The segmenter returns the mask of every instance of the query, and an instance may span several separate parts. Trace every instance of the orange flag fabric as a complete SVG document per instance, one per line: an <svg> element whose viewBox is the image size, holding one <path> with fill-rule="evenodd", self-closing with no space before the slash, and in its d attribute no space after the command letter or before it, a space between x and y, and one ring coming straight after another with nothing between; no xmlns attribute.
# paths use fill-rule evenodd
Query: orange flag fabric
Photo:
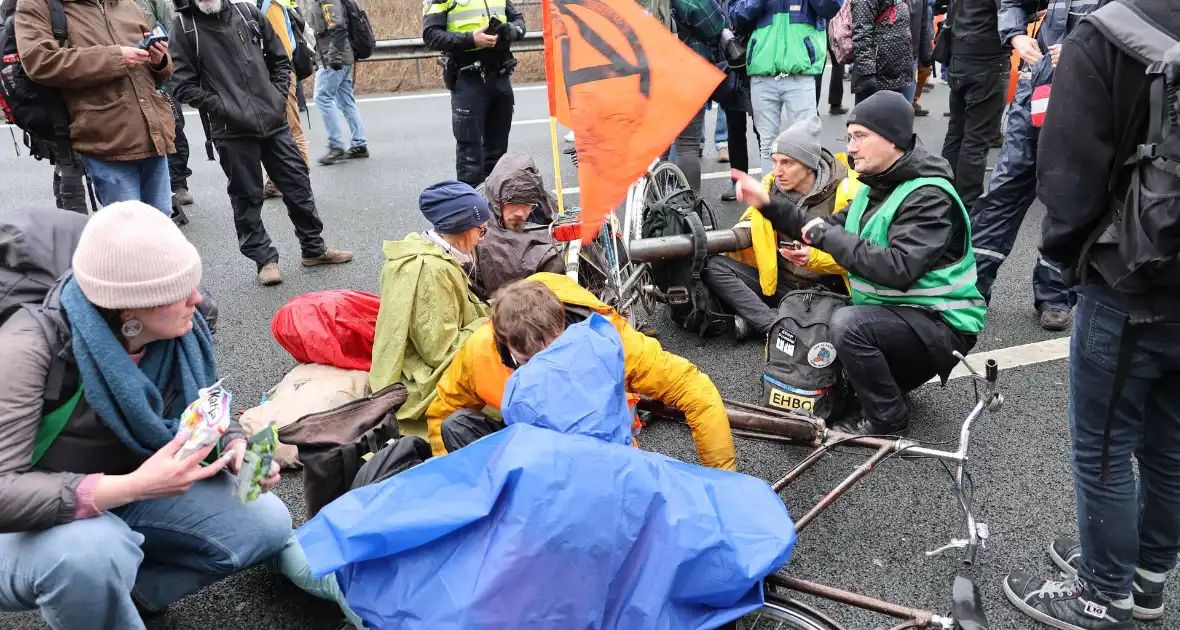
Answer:
<svg viewBox="0 0 1180 630"><path fill-rule="evenodd" d="M624 200L627 190L670 145L703 106L725 74L679 41L665 26L645 12L635 0L545 0L545 51L551 115L575 132L584 240L592 238L611 210Z"/></svg>

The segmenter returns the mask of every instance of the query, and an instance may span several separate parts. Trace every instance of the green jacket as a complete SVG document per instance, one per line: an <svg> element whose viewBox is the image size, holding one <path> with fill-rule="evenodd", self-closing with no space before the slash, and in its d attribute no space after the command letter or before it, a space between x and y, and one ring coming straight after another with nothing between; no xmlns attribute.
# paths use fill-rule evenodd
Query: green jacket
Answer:
<svg viewBox="0 0 1180 630"><path fill-rule="evenodd" d="M470 291L468 277L456 260L439 246L417 234L412 234L400 241L386 241L383 246L386 261L382 269L380 287L381 304L376 327L370 381L372 392L397 382L403 383L408 391L408 399L398 412L403 432L426 437L425 411L435 396L436 385L457 351L471 334L485 321L489 309Z"/></svg>
<svg viewBox="0 0 1180 630"><path fill-rule="evenodd" d="M730 8L730 17L736 33L749 33L747 55L747 73L751 76L804 75L818 75L823 73L827 54L827 20L835 16L841 5L841 0L735 0Z"/></svg>
<svg viewBox="0 0 1180 630"><path fill-rule="evenodd" d="M171 28L174 12L171 0L136 0L136 2L144 12L149 28L153 28L157 24L161 24L166 30Z"/></svg>
<svg viewBox="0 0 1180 630"><path fill-rule="evenodd" d="M720 38L723 30L726 26L724 13L716 0L671 0L671 6L678 38L695 52L709 62L715 64L719 61Z"/></svg>

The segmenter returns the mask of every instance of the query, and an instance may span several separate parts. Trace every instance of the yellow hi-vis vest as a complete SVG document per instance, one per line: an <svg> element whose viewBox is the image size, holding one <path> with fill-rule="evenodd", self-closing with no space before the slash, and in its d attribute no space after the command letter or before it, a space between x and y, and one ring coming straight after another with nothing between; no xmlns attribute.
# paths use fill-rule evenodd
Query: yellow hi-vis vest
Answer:
<svg viewBox="0 0 1180 630"><path fill-rule="evenodd" d="M734 227L739 228L748 227L751 232L752 247L744 250L728 254L732 258L747 265L758 269L761 289L764 295L773 296L778 286L778 237L771 223L755 208L751 206L745 212ZM855 196L860 186L857 173L848 166L846 154L842 152L833 156L847 168L847 175L838 187L833 213L839 212L846 208ZM762 184L765 191L769 193L774 183L773 174L767 174L763 179Z"/></svg>
<svg viewBox="0 0 1180 630"><path fill-rule="evenodd" d="M451 0L447 2L430 4L425 15L447 12L447 31L459 33L475 32L486 28L490 22L491 17L495 17L502 22L507 22L506 7L506 0Z"/></svg>

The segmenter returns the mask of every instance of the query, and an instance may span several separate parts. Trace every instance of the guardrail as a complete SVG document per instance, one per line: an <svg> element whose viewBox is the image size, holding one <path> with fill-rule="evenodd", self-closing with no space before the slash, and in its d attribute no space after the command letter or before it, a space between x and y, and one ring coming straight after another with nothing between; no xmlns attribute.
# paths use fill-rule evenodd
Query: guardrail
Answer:
<svg viewBox="0 0 1180 630"><path fill-rule="evenodd" d="M405 38L405 39L378 40L373 56L363 61L383 61L428 59L438 57L440 52L427 48L422 38ZM539 32L527 32L521 40L512 43L511 50L515 52L535 52L544 51L543 34Z"/></svg>

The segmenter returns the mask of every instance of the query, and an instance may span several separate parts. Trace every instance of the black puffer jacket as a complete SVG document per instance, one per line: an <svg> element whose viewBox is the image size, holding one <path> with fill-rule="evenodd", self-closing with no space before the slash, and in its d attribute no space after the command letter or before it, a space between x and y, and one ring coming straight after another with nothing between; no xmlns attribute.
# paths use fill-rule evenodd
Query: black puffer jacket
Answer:
<svg viewBox="0 0 1180 630"><path fill-rule="evenodd" d="M850 274L891 289L906 290L929 271L954 264L965 255L967 239L967 221L965 212L956 207L956 203L943 189L927 186L913 191L901 204L888 231L889 246L872 246L844 228L847 211L833 214L808 234L814 246L827 253ZM869 203L862 217L862 226L872 217L899 185L920 177L935 177L952 180L953 174L947 161L926 151L919 142L887 171L873 175L860 175L860 182L869 188ZM955 365L952 349L965 353L975 344L976 336L958 333L933 312L915 308L905 308L896 310L926 342L939 362L938 373L945 376ZM795 208L773 202L761 212L783 234L800 235L803 223L811 219Z"/></svg>
<svg viewBox="0 0 1180 630"><path fill-rule="evenodd" d="M913 82L915 53L911 28L911 12L905 0L855 0L852 7L854 64L851 87L854 94L869 90L870 76L875 78L877 90L894 90Z"/></svg>
<svg viewBox="0 0 1180 630"><path fill-rule="evenodd" d="M176 100L209 112L213 140L249 137L264 138L287 129L286 102L292 68L281 40L253 3L225 1L227 6L213 16L201 12L193 0L175 0L177 14L170 31L169 51L175 65L172 80Z"/></svg>

